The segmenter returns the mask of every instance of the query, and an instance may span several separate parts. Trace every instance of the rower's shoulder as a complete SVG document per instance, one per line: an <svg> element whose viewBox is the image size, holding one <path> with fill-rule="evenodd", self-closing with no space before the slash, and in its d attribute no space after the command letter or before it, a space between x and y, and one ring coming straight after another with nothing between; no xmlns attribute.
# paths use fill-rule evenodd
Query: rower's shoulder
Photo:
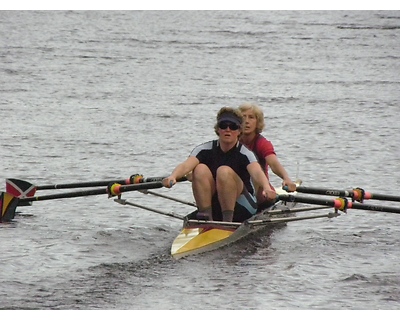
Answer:
<svg viewBox="0 0 400 320"><path fill-rule="evenodd" d="M274 148L272 141L271 141L264 136L260 134L259 134L256 139L254 144L255 148Z"/></svg>
<svg viewBox="0 0 400 320"><path fill-rule="evenodd" d="M195 148L200 149L210 149L215 145L216 145L217 140L210 140L205 142L204 142L197 145Z"/></svg>

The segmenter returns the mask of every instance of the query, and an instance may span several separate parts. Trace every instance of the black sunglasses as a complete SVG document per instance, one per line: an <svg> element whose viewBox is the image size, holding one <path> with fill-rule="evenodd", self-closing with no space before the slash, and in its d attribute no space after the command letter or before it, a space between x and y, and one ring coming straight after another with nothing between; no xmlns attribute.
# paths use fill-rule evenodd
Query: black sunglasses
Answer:
<svg viewBox="0 0 400 320"><path fill-rule="evenodd" d="M231 122L226 122L225 120L224 122L220 122L218 125L219 128L224 130L228 128L228 127L232 130L237 130L241 127L236 124Z"/></svg>

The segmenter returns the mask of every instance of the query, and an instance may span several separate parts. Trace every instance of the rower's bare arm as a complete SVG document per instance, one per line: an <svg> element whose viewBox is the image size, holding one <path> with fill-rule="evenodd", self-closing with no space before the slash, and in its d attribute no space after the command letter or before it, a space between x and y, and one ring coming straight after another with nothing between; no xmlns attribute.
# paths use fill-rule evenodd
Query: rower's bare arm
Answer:
<svg viewBox="0 0 400 320"><path fill-rule="evenodd" d="M284 180L284 179L289 178L287 173L283 166L280 162L276 155L272 154L273 155L270 155L265 158L267 163L273 172L275 174Z"/></svg>
<svg viewBox="0 0 400 320"><path fill-rule="evenodd" d="M267 163L273 172L275 174L281 178L283 180L282 185L284 186L288 186L290 192L291 191L295 191L296 189L296 185L290 178L287 172L283 166L280 162L277 156L273 154L274 155L270 155L265 158Z"/></svg>
<svg viewBox="0 0 400 320"><path fill-rule="evenodd" d="M271 189L270 183L258 162L253 162L248 165L247 168L252 178L258 186L262 186L263 191L263 195L270 200L272 200L276 198L276 194L274 190Z"/></svg>
<svg viewBox="0 0 400 320"><path fill-rule="evenodd" d="M164 186L169 188L173 186L176 183L177 179L181 178L185 176L190 172L199 164L199 160L196 157L190 156L183 162L176 167L171 174L171 175L163 179L163 184Z"/></svg>

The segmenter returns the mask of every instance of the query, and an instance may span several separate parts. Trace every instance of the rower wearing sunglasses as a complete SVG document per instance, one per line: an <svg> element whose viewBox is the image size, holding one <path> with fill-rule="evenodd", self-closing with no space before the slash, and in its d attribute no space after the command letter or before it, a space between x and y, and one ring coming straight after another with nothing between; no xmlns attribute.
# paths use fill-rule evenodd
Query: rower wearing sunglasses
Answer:
<svg viewBox="0 0 400 320"><path fill-rule="evenodd" d="M169 188L173 186L177 180L191 172L192 187L193 193L198 209L198 219L234 222L242 222L257 213L257 205L256 192L253 182L262 188L262 192L265 197L273 202L276 198L276 193L271 187L269 181L258 162L253 152L239 142L239 138L242 132L242 125L243 119L239 110L229 107L224 107L219 110L214 130L219 139L206 142L195 147L187 159L176 167L168 178L163 179L163 185Z"/></svg>

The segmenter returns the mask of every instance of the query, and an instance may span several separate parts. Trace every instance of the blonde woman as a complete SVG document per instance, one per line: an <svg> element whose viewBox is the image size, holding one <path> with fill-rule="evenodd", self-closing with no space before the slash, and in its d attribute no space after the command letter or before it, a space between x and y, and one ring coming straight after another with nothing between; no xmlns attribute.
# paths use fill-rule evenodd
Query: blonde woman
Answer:
<svg viewBox="0 0 400 320"><path fill-rule="evenodd" d="M273 144L261 134L261 133L265 127L264 116L263 112L259 106L251 103L244 103L238 108L242 115L244 123L243 124L243 131L239 141L254 152L269 181L269 176L268 172L270 167L273 172L283 180L281 185L289 187L289 191L295 191L296 187L295 183L290 178L287 172L279 160L275 152ZM272 204L270 200L264 197L260 189L257 194L257 198L259 209L264 209Z"/></svg>

